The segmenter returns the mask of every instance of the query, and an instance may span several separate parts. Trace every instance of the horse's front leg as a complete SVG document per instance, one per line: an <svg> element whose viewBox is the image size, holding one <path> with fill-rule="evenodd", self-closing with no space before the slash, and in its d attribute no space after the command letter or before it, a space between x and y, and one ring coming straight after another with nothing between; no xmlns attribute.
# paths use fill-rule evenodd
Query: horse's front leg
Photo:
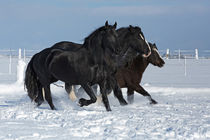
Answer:
<svg viewBox="0 0 210 140"><path fill-rule="evenodd" d="M127 105L127 103L123 97L122 92L119 86L115 77L116 76L114 76L110 78L110 83L112 87L115 97L117 97L117 98L119 101L120 105Z"/></svg>
<svg viewBox="0 0 210 140"><path fill-rule="evenodd" d="M81 107L84 106L88 106L90 104L95 103L97 99L91 87L87 84L80 85L82 86L82 87L86 92L89 96L90 98L90 100L85 100L87 99L81 98L79 101L79 103Z"/></svg>
<svg viewBox="0 0 210 140"><path fill-rule="evenodd" d="M106 91L107 91L107 85L108 87L107 82L108 81L103 81L103 82L99 84L100 88L100 91L102 96L102 100L107 111L111 111L110 105L109 102Z"/></svg>
<svg viewBox="0 0 210 140"><path fill-rule="evenodd" d="M68 83L65 83L65 89L68 94L70 94L70 93L72 90L72 85Z"/></svg>
<svg viewBox="0 0 210 140"><path fill-rule="evenodd" d="M134 90L130 89L131 88L128 88L127 93L127 100L129 104L132 104L134 101Z"/></svg>
<svg viewBox="0 0 210 140"><path fill-rule="evenodd" d="M150 94L141 86L138 84L131 84L133 85L129 85L129 87L132 87L135 91L144 96L150 101L150 104L158 104L156 103L158 102L153 99L152 98Z"/></svg>

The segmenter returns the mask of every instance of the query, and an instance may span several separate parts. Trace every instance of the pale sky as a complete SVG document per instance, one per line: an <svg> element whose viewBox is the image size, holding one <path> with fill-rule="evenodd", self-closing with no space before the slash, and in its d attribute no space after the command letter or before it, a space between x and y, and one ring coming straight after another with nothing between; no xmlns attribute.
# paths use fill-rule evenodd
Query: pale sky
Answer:
<svg viewBox="0 0 210 140"><path fill-rule="evenodd" d="M12 48L41 49L50 47L57 42L62 41L74 41L72 42L82 43L84 38L87 36L94 30L100 26L104 25L106 20L113 24L116 20L119 28L120 27L132 25L140 26L147 40L156 43L159 49L163 50L164 49L169 48L173 50L178 49L193 49L197 48L203 50L210 50L210 0L111 0L33 0L0 0L0 48L5 49Z"/></svg>

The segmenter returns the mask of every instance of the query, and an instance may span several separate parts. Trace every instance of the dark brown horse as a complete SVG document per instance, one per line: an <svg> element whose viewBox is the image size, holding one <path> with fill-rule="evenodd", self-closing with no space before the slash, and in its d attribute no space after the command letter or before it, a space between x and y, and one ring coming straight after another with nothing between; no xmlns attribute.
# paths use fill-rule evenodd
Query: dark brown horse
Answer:
<svg viewBox="0 0 210 140"><path fill-rule="evenodd" d="M156 46L156 44L153 44L149 43L149 44L151 48L151 55L147 58L145 58L139 55L134 59L132 61L127 67L119 68L115 76L116 76L118 82L121 88L127 88L127 99L129 103L133 103L134 97L134 91L135 91L144 96L148 98L151 104L156 104L157 102L153 99L152 99L150 94L140 85L142 78L143 74L147 67L150 63L154 65L155 66L162 67L165 63L163 59L161 57Z"/></svg>
<svg viewBox="0 0 210 140"><path fill-rule="evenodd" d="M142 78L143 74L147 67L150 63L154 65L154 66L163 67L163 66L165 63L161 56L160 55L156 46L156 44L153 44L149 43L151 50L151 54L150 56L146 58L141 55L139 55L130 62L131 63L124 67L119 67L116 74L115 75L119 85L122 88L127 88L127 99L129 103L133 103L134 99L134 91L135 91L144 96L147 97L151 104L157 104L157 103L145 89L140 85ZM93 86L94 89L97 89L97 86ZM80 89L80 93L82 91L84 91Z"/></svg>

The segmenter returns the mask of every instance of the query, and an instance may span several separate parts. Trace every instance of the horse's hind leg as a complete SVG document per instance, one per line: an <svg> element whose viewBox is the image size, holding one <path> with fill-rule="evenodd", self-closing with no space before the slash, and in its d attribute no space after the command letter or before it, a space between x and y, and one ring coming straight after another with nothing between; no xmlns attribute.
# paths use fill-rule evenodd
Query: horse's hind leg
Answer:
<svg viewBox="0 0 210 140"><path fill-rule="evenodd" d="M53 104L51 95L50 86L51 85L46 85L48 86L44 86L45 94L45 98L46 100L50 106L52 110L56 110L56 109Z"/></svg>
<svg viewBox="0 0 210 140"><path fill-rule="evenodd" d="M133 90L129 88L128 87L127 94L127 99L128 103L132 104L134 101L134 90Z"/></svg>
<svg viewBox="0 0 210 140"><path fill-rule="evenodd" d="M65 83L65 89L68 94L70 94L70 93L72 89L72 85L68 83Z"/></svg>
<svg viewBox="0 0 210 140"><path fill-rule="evenodd" d="M158 102L153 99L152 98L150 94L141 86L138 84L133 84L128 87L131 87L137 92L146 97L150 102L150 104L158 104L156 103Z"/></svg>
<svg viewBox="0 0 210 140"><path fill-rule="evenodd" d="M85 105L86 106L88 106L90 104L95 103L97 99L91 87L87 84L82 84L84 85L81 85L88 95L89 95L90 99L91 100L87 100L83 98L82 97L79 101L79 103L81 107Z"/></svg>
<svg viewBox="0 0 210 140"><path fill-rule="evenodd" d="M37 82L38 92L37 90L38 94L38 95L36 99L35 98L35 102L37 103L37 106L40 106L44 101L42 89L42 86L40 82Z"/></svg>
<svg viewBox="0 0 210 140"><path fill-rule="evenodd" d="M73 101L75 101L77 98L75 94L75 86L70 85L72 84L66 83L65 84L65 89L68 94L70 99Z"/></svg>

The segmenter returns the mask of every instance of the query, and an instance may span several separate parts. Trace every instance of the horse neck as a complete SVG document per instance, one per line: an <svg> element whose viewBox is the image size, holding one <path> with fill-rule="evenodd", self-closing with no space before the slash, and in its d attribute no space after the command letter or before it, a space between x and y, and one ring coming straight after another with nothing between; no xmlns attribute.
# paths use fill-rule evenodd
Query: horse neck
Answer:
<svg viewBox="0 0 210 140"><path fill-rule="evenodd" d="M131 69L132 69L138 73L143 74L143 73L149 64L149 63L147 59L148 58L145 58L141 56L137 56L133 61L131 65Z"/></svg>
<svg viewBox="0 0 210 140"><path fill-rule="evenodd" d="M127 49L128 51L127 37L127 29L125 28L121 28L123 29L118 29L117 31L118 35L118 39L122 48L122 52L125 53L126 53Z"/></svg>
<svg viewBox="0 0 210 140"><path fill-rule="evenodd" d="M117 30L118 36L119 41L122 48L121 52L123 55L121 58L121 62L126 63L131 60L136 56L137 56L137 52L131 48L130 47L128 42L129 34L130 33L127 28L122 28Z"/></svg>
<svg viewBox="0 0 210 140"><path fill-rule="evenodd" d="M118 56L119 63L118 61L119 65L124 65L128 63L134 59L137 55L137 53L132 49L127 49L126 52L124 52L123 56Z"/></svg>
<svg viewBox="0 0 210 140"><path fill-rule="evenodd" d="M105 55L104 51L102 47L102 42L100 41L95 41L98 39L92 39L94 40L90 40L90 44L86 47L90 56L92 57L90 58L93 58L94 63L100 64L103 63L103 58L104 60Z"/></svg>
<svg viewBox="0 0 210 140"><path fill-rule="evenodd" d="M117 67L116 60L117 62L116 55L112 55L112 52L111 52L107 50L105 52L105 60L106 64L112 67Z"/></svg>

